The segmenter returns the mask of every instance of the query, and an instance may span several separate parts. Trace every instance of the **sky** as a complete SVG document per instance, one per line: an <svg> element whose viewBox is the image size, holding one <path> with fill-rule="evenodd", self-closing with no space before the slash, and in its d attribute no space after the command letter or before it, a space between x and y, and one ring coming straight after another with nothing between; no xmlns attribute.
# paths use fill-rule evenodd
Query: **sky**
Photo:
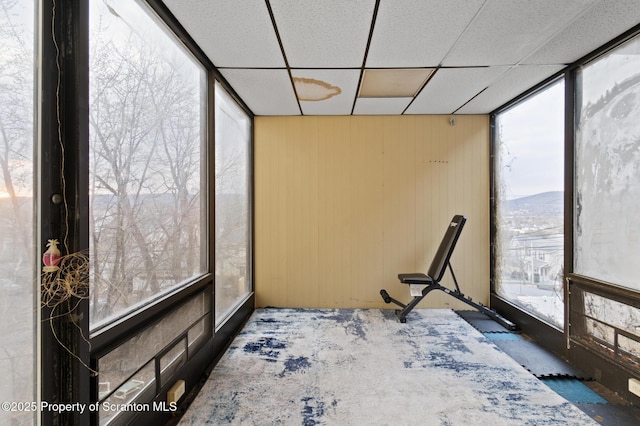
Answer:
<svg viewBox="0 0 640 426"><path fill-rule="evenodd" d="M506 199L513 199L549 191L563 191L564 187L564 83L561 81L524 102L501 114L498 123L500 141L505 143L501 152L504 163L511 167L503 167L500 172L500 179L506 181L508 185Z"/></svg>
<svg viewBox="0 0 640 426"><path fill-rule="evenodd" d="M511 167L502 169L500 179L504 179L507 184L506 199L513 199L549 191L563 191L564 187L564 83L561 81L501 114L498 124L498 129L501 141L505 142L502 152L504 163ZM636 74L640 60L640 43L629 43L589 64L585 71L581 73L581 83L579 87L584 105L595 102L616 84Z"/></svg>

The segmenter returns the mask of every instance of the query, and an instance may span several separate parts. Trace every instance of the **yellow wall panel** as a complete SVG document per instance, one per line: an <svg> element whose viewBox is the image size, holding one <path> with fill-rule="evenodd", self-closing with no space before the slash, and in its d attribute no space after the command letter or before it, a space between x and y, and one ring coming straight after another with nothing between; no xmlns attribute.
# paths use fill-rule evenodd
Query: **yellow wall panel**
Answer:
<svg viewBox="0 0 640 426"><path fill-rule="evenodd" d="M448 116L346 116L342 117L256 117L255 122L255 281L257 306L344 308L387 308L378 293L384 287L396 298L409 301L408 288L397 281L397 273L426 271L453 214L466 214L468 220L452 259L454 270L464 293L488 305L489 291L489 122L488 116L457 116L455 126L450 125ZM430 294L419 306L465 308L464 304L439 292ZM448 272L444 283L454 286Z"/></svg>

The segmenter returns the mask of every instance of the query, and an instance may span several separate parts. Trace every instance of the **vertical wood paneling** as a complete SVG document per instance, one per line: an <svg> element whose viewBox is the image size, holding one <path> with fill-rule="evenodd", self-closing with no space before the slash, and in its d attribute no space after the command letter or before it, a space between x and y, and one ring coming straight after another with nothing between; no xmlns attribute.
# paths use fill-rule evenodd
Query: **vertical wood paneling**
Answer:
<svg viewBox="0 0 640 426"><path fill-rule="evenodd" d="M369 306L375 302L375 289L383 283L384 216L382 206L384 198L383 175L383 159L384 153L383 124L371 117L355 117L350 119L351 134L350 141L351 148L350 167L350 203L353 214L350 225L352 230L351 265L347 281L342 284L349 287L349 307Z"/></svg>
<svg viewBox="0 0 640 426"><path fill-rule="evenodd" d="M351 244L353 240L350 230L351 217L352 213L350 199L351 188L350 183L351 163L350 165L349 122L344 118L319 118L320 123L318 133L320 142L318 146L319 174L319 206L318 211L319 221L319 281L318 306L346 307L349 300L349 289L347 285L350 269Z"/></svg>
<svg viewBox="0 0 640 426"><path fill-rule="evenodd" d="M450 125L448 116L359 116L355 117L257 117L255 123L255 258L256 302L258 306L377 308L390 307L382 302L378 290L385 288L398 298L409 300L407 287L398 283L397 274L401 272L426 271L451 217L458 213L467 215L468 221L452 261L456 275L464 293L486 304L489 296L489 121L487 116L457 116L455 126ZM421 307L462 307L466 306L441 293L431 295L421 303ZM447 273L446 283L454 286Z"/></svg>

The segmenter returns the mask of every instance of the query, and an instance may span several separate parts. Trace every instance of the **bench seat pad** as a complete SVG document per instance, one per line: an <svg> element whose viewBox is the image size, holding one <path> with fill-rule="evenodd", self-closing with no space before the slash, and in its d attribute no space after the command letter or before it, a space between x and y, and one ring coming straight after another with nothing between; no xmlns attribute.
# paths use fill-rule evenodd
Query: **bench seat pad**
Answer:
<svg viewBox="0 0 640 426"><path fill-rule="evenodd" d="M398 277L401 283L406 284L415 284L428 285L433 283L433 279L427 275L422 273L406 273L404 274L399 274Z"/></svg>

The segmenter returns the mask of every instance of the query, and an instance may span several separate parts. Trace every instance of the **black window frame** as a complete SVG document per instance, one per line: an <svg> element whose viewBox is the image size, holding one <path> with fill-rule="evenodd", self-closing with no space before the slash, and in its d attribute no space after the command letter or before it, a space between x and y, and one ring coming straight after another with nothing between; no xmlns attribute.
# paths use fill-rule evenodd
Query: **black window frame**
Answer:
<svg viewBox="0 0 640 426"><path fill-rule="evenodd" d="M539 322L556 330L556 327L548 324L536 316L532 315L497 293L496 288L497 248L497 238L498 228L497 217L498 187L499 183L496 178L496 163L497 159L496 146L498 136L497 123L498 115L534 97L562 80L564 84L564 109L565 113L564 128L564 150L565 154L564 165L564 203L563 207L564 213L564 255L563 262L565 274L567 261L573 259L572 239L567 239L567 231L568 211L573 211L573 163L572 159L573 145L573 130L568 138L568 122L566 118L568 109L567 105L569 101L573 108L573 91L574 83L565 69L564 70L549 77L511 101L490 113L490 254L490 297L497 299L496 303L504 302L529 316ZM569 243L571 252L567 253ZM565 325L566 323L566 311L565 313Z"/></svg>
<svg viewBox="0 0 640 426"><path fill-rule="evenodd" d="M40 56L38 122L40 164L38 212L41 223L38 233L40 247L45 247L47 238L67 232L70 252L89 252L89 14L90 0L40 0L38 44ZM109 351L166 315L198 292L207 291L215 298L213 269L214 261L214 173L207 173L207 215L208 273L101 328L90 336L89 323L89 299L83 298L73 301L75 324L62 317L42 324L40 341L41 400L48 402L76 402L87 405L98 400L98 380L91 371L100 355ZM187 380L187 392L197 386L203 373L216 362L254 309L253 281L251 295L214 335L215 300L211 300L211 327L207 327L208 337L180 369L180 376ZM206 69L207 91L207 168L213 171L215 134L213 86L217 80L247 114L253 126L254 115L177 20L160 0L145 0L147 4ZM85 410L83 414L77 412L57 413L46 411L40 414L42 424L97 424L97 413ZM249 170L250 266L253 272L253 130L250 143ZM138 420L146 422L167 422L172 413L140 413ZM55 202L55 196L62 192L62 171L64 175L66 205ZM166 400L167 384L154 398L159 401ZM47 319L51 309L42 307L40 316ZM158 355L166 353L165 347Z"/></svg>
<svg viewBox="0 0 640 426"><path fill-rule="evenodd" d="M640 35L640 24L639 24L556 73L490 113L490 183L491 189L490 212L490 233L491 255L490 278L490 305L504 316L515 322L525 332L546 348L570 361L610 388L632 401L639 401L638 397L628 391L628 376L633 373L624 365L614 359L605 356L571 337L570 309L576 309L576 302L571 300L571 286L575 285L578 291L586 289L632 305L640 304L640 291L621 288L614 284L581 276L574 273L575 175L576 98L577 72L582 67L636 36ZM554 82L557 78L564 78L565 82L564 143L565 147L564 172L565 189L564 200L564 301L564 330L559 330L525 311L496 293L495 288L496 197L495 166L496 115L521 102ZM606 370L609 374L603 375L602 370Z"/></svg>

